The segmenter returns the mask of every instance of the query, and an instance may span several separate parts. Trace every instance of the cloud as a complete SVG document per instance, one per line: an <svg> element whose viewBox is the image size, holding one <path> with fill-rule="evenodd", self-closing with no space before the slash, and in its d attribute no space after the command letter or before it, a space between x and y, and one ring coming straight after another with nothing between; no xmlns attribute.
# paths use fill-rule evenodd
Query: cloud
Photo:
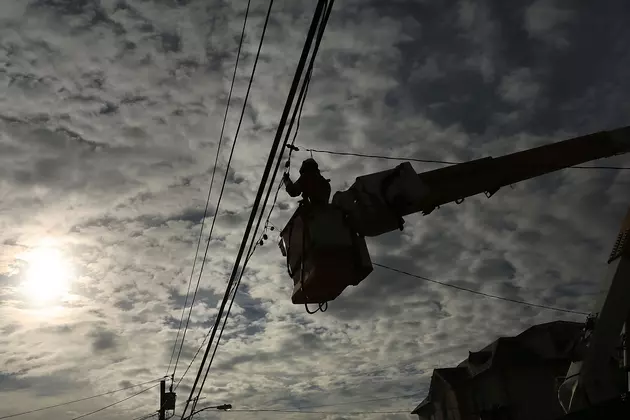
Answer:
<svg viewBox="0 0 630 420"><path fill-rule="evenodd" d="M459 24L469 38L472 44L477 47L476 55L471 55L467 61L468 64L479 69L485 81L490 81L494 78L495 72L495 65L494 60L496 39L499 35L500 29L491 15L491 11L486 2L474 2L466 0L458 2L458 16Z"/></svg>
<svg viewBox="0 0 630 420"><path fill-rule="evenodd" d="M92 340L92 348L95 353L114 350L117 346L115 334L113 332L104 330L98 331L93 331L91 335Z"/></svg>
<svg viewBox="0 0 630 420"><path fill-rule="evenodd" d="M551 44L556 47L565 47L569 45L569 40L563 35L562 26L569 22L575 16L575 12L566 8L560 7L557 0L537 0L526 9L524 19L524 24L527 31L532 37L540 39Z"/></svg>
<svg viewBox="0 0 630 420"><path fill-rule="evenodd" d="M529 69L519 69L503 77L501 81L500 90L500 94L504 100L513 104L525 104L530 103L538 97L540 89Z"/></svg>
<svg viewBox="0 0 630 420"><path fill-rule="evenodd" d="M5 395L0 415L76 399L159 378L167 371L191 277L193 294L213 217L218 215L175 376L177 381L191 365L177 392L179 412L189 393L235 259L314 7L311 1L276 2L229 172L226 166L268 4L253 3L208 211L203 218L246 2L200 1L46 1L0 5L0 239L2 255L0 278L0 379ZM592 26L601 42L592 49L572 27L552 13L526 31L523 20L552 7L523 1L508 10L497 2L351 2L336 3L315 66L290 168L293 177L308 148L434 159L465 160L502 154L626 123L622 92L627 91L624 14L612 7L606 28ZM480 297L378 268L357 287L350 287L323 312L311 317L290 301L292 284L277 246L277 235L297 206L282 190L270 222L277 227L250 260L202 395L208 403L233 403L235 407L290 409L331 403L321 411L412 410L426 393L432 368L451 366L500 335L514 334L539 321L579 318ZM504 188L489 200L482 196L443 206L429 216L411 215L402 230L367 240L373 261L455 285L537 303L588 311L620 220L627 208L628 173L568 170ZM52 239L74 269L69 296L53 305L39 305L20 292L22 253ZM358 176L393 167L392 161L314 154L335 190L347 188ZM74 417L139 392L134 389L35 414L33 418ZM156 388L101 413L103 419L138 416L156 411ZM561 33L568 47L551 52L539 42ZM347 402L413 394L418 396L356 405ZM224 175L228 176L220 207L216 204ZM439 166L413 163L418 172ZM200 254L194 254L204 220ZM374 420L404 417L374 414ZM329 418L359 418L332 414Z"/></svg>

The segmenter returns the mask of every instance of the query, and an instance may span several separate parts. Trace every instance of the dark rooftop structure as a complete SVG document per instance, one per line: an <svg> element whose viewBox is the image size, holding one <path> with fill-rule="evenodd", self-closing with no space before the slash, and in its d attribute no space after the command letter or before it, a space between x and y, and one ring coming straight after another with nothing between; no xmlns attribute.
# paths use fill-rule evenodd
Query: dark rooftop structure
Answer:
<svg viewBox="0 0 630 420"><path fill-rule="evenodd" d="M571 351L582 330L583 323L557 321L534 326L513 337L502 337L478 351L470 352L467 358L456 367L435 369L432 376L428 395L411 413L418 415L420 420L456 420L503 419L518 420L522 419L553 420L561 416L563 412L557 399L557 386L569 367Z"/></svg>

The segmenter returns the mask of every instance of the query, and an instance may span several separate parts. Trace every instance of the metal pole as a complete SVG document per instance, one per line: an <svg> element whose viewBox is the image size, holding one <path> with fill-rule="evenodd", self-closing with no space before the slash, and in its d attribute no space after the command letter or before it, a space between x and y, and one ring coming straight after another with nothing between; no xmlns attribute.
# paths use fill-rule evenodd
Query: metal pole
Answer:
<svg viewBox="0 0 630 420"><path fill-rule="evenodd" d="M166 384L165 379L162 379L160 383L160 399L159 416L159 420L166 420L165 411L166 413L165 404Z"/></svg>
<svg viewBox="0 0 630 420"><path fill-rule="evenodd" d="M630 397L630 312L626 318L626 322L624 328L624 365L626 376L626 394Z"/></svg>

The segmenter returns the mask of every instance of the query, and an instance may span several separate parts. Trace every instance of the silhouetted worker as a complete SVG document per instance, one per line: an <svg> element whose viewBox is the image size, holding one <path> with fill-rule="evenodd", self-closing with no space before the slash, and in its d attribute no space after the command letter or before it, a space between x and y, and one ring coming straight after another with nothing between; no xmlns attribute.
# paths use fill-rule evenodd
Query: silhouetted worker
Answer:
<svg viewBox="0 0 630 420"><path fill-rule="evenodd" d="M327 204L331 193L331 188L328 180L323 177L319 170L317 162L314 159L310 158L304 161L300 168L300 176L295 183L291 181L288 172L283 176L283 180L287 192L291 197L295 197L301 194L305 203L316 204Z"/></svg>

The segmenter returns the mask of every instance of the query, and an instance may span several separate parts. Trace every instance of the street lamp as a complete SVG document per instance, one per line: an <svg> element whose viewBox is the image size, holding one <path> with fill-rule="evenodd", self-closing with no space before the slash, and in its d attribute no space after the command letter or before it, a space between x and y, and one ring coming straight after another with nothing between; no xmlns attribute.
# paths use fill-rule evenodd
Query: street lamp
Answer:
<svg viewBox="0 0 630 420"><path fill-rule="evenodd" d="M232 409L232 405L230 404L223 404L221 405L204 407L196 411L195 411L189 416L181 420L187 420L191 418L192 416L197 414L203 411L214 409L222 411L228 411Z"/></svg>

